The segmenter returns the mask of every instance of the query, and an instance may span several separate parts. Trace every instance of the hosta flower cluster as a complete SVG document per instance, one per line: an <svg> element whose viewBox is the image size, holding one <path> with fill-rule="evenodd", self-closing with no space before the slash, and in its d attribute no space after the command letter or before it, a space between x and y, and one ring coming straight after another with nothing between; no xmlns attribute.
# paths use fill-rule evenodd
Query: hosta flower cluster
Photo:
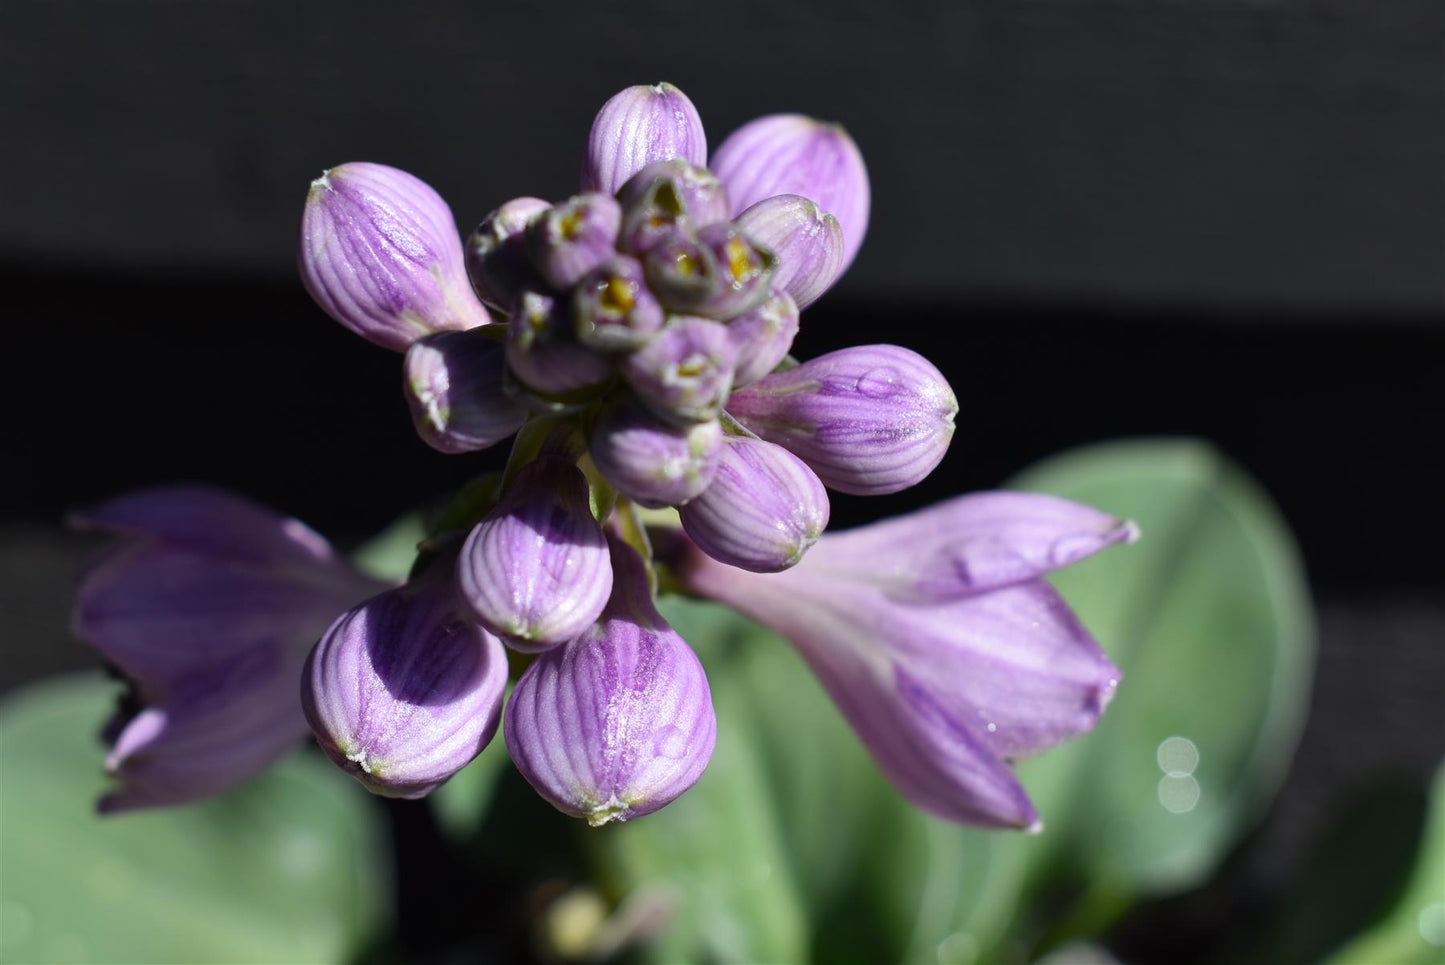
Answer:
<svg viewBox="0 0 1445 965"><path fill-rule="evenodd" d="M681 91L667 84L623 90L601 108L586 144L580 194L555 202L529 197L504 202L463 240L444 200L416 176L380 164L343 163L313 182L302 219L300 269L309 293L340 324L403 356L403 390L421 438L448 454L482 450L515 436L505 472L479 478L441 515L404 586L381 588L356 575L305 527L213 490L175 489L137 495L94 511L90 522L131 534L124 551L82 587L78 625L133 681L137 702L118 717L110 768L126 782L108 806L168 803L213 793L265 766L308 725L327 755L378 794L423 796L468 763L502 727L510 754L525 778L554 806L597 825L642 815L675 799L704 772L717 730L703 666L654 605L658 580L729 604L778 629L798 647L891 779L917 804L945 817L986 825L1030 827L1038 818L1007 763L1093 726L1119 674L1041 575L1133 534L1129 524L1066 501L1017 493L980 494L857 532L827 537L828 489L857 495L898 492L936 468L952 436L957 399L936 367L906 347L860 345L799 362L790 354L801 314L850 264L866 229L870 194L861 155L842 129L793 114L764 117L742 127L709 156L697 111ZM185 647L183 638L206 639L206 621L230 622L218 643ZM315 615L345 608L327 627Z"/></svg>

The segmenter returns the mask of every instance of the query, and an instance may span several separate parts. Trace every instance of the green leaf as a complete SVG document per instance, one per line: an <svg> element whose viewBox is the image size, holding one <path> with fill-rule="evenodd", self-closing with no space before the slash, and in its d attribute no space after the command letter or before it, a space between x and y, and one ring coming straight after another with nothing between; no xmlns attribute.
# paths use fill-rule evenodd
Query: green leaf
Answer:
<svg viewBox="0 0 1445 965"><path fill-rule="evenodd" d="M725 618L722 608L671 599L662 607L669 621L695 646L707 669L718 725L717 744L708 768L697 784L672 804L642 819L587 831L614 890L633 897L644 893L674 910L668 925L643 951L645 959L660 962L754 961L799 962L806 960L806 931L803 911L757 748L774 735L759 734L751 725L751 699L734 660L740 625Z"/></svg>
<svg viewBox="0 0 1445 965"><path fill-rule="evenodd" d="M1020 769L1043 814L1053 855L1066 858L1098 894L1161 893L1188 888L1205 878L1260 813L1282 780L1304 721L1313 655L1311 607L1297 549L1276 508L1253 481L1207 444L1188 440L1150 440L1103 444L1063 454L1025 472L1008 486L1068 497L1135 520L1143 533L1138 545L1110 550L1055 574L1055 583L1124 672L1118 695L1094 732Z"/></svg>
<svg viewBox="0 0 1445 965"><path fill-rule="evenodd" d="M101 819L93 805L104 784L96 732L115 700L114 685L91 676L53 680L9 695L0 708L0 960L16 962L103 960L156 963L341 961L354 954L387 924L385 842L364 799L347 778L316 757L296 753L239 790L214 801L159 811L129 812Z"/></svg>
<svg viewBox="0 0 1445 965"><path fill-rule="evenodd" d="M426 798L429 805L434 809L440 826L455 839L464 840L475 834L486 817L499 781L510 764L510 759L500 730L479 756Z"/></svg>
<svg viewBox="0 0 1445 965"><path fill-rule="evenodd" d="M1430 794L1430 811L1411 874L1400 898L1385 918L1329 958L1330 965L1377 965L1384 962L1393 965L1438 965L1445 962L1445 765L1436 772Z"/></svg>
<svg viewBox="0 0 1445 965"><path fill-rule="evenodd" d="M417 556L419 543L425 538L426 532L422 516L418 511L401 516L385 529L361 545L351 556L360 571L379 580L398 583L405 581Z"/></svg>

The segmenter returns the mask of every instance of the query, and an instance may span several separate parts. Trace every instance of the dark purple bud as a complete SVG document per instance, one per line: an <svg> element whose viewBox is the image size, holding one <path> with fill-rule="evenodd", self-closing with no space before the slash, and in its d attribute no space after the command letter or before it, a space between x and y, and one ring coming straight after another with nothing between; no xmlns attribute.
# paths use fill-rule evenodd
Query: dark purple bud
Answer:
<svg viewBox="0 0 1445 965"><path fill-rule="evenodd" d="M582 472L566 459L545 455L521 470L496 508L472 530L458 559L457 584L472 613L489 629L516 649L533 652L559 645L585 631L598 617L611 594L613 579L605 535L590 509L588 483Z"/></svg>
<svg viewBox="0 0 1445 965"><path fill-rule="evenodd" d="M700 166L705 164L707 155L705 134L697 110L683 92L671 84L662 83L654 86L641 85L626 88L607 101L596 116L589 135L581 176L582 189L613 195L637 172L652 162L680 158Z"/></svg>
<svg viewBox="0 0 1445 965"><path fill-rule="evenodd" d="M660 301L672 310L726 320L746 312L766 297L775 260L771 254L752 243L748 238L728 224L715 224L703 228L694 235L677 230L642 256L649 285Z"/></svg>
<svg viewBox="0 0 1445 965"><path fill-rule="evenodd" d="M761 200L781 194L801 195L815 201L820 208L836 217L844 234L843 269L850 264L866 232L869 217L870 191L866 167L857 146L842 127L797 114L781 114L757 118L731 134L714 154L710 166L727 188L735 216Z"/></svg>
<svg viewBox="0 0 1445 965"><path fill-rule="evenodd" d="M301 696L306 717L326 755L373 792L387 797L415 798L424 796L470 762L489 742L498 726L508 664L500 641L464 617L452 580L435 577L378 595L339 617L312 651L303 673Z"/></svg>
<svg viewBox="0 0 1445 965"><path fill-rule="evenodd" d="M579 342L566 308L550 295L532 290L523 293L512 313L507 335L506 360L514 375L529 388L545 395L564 395L595 386L607 380L613 371L610 360Z"/></svg>
<svg viewBox="0 0 1445 965"><path fill-rule="evenodd" d="M684 530L703 551L720 562L755 572L772 573L794 566L821 535L829 522L829 499L821 481L802 461L783 448L764 441L742 436L727 436L716 475L706 491L678 510Z"/></svg>
<svg viewBox="0 0 1445 965"><path fill-rule="evenodd" d="M645 183L637 195L624 209L616 247L640 258L658 245L668 241L680 232L685 233L691 224L682 199L675 184L670 180L658 178Z"/></svg>
<svg viewBox="0 0 1445 965"><path fill-rule="evenodd" d="M529 258L526 242L526 228L551 206L546 201L531 197L521 197L507 202L487 216L468 238L465 245L466 267L474 291L486 303L502 311L511 306L523 288L536 284L540 279Z"/></svg>
<svg viewBox="0 0 1445 965"><path fill-rule="evenodd" d="M612 564L616 577L612 598L598 623L576 640L540 655L518 682L506 710L505 740L518 769L539 794L564 813L585 819L594 827L643 815L663 807L693 785L707 766L716 740L716 723L705 673L693 651L655 610L640 556L628 546L612 541Z"/></svg>
<svg viewBox="0 0 1445 965"><path fill-rule="evenodd" d="M792 297L774 286L768 297L750 311L731 320L728 325L731 336L738 349L738 356L733 382L735 388L747 385L769 374L787 355L799 330L799 309Z"/></svg>
<svg viewBox="0 0 1445 965"><path fill-rule="evenodd" d="M655 162L646 166L630 179L620 192L620 199L625 210L651 202L657 180L668 183L691 224L702 226L732 219L728 196L720 181L711 171L680 158L670 160Z"/></svg>
<svg viewBox="0 0 1445 965"><path fill-rule="evenodd" d="M449 207L431 187L409 173L380 164L352 162L328 170L311 184L302 219L298 267L305 287L319 306L339 323L380 346L403 352L417 338L437 331L472 328L490 321L467 281L461 244Z"/></svg>
<svg viewBox="0 0 1445 965"><path fill-rule="evenodd" d="M590 452L596 466L605 478L622 493L641 505L652 508L680 505L700 494L711 481L716 470L722 444L722 432L717 420L682 426L663 421L635 398L625 397L603 409L590 438Z"/></svg>
<svg viewBox="0 0 1445 965"><path fill-rule="evenodd" d="M502 343L482 331L440 332L412 343L404 359L404 392L416 429L424 441L441 452L456 453L484 449L514 434L527 419L527 410L505 391L505 349Z"/></svg>
<svg viewBox="0 0 1445 965"><path fill-rule="evenodd" d="M731 395L727 407L729 414L762 438L780 444L804 460L831 489L860 496L897 492L920 481L941 461L953 433L958 404L944 377L929 361L907 349L890 345L868 345L839 350L769 376Z"/></svg>
<svg viewBox="0 0 1445 965"><path fill-rule="evenodd" d="M621 221L621 208L612 196L596 193L585 193L573 197L553 207L533 220L527 229L528 249L535 267L548 283L558 289L569 289L584 275L613 254Z"/></svg>
<svg viewBox="0 0 1445 965"><path fill-rule="evenodd" d="M663 310L646 286L642 266L634 259L617 254L595 268L579 282L573 297L573 312L578 338L584 344L599 351L616 352L629 351L640 347L663 325L665 318Z"/></svg>
<svg viewBox="0 0 1445 965"><path fill-rule="evenodd" d="M674 421L701 422L716 419L730 390L737 349L726 325L698 317L674 316L663 331L646 346L624 358L620 366L622 373L639 397L659 415Z"/></svg>
<svg viewBox="0 0 1445 965"><path fill-rule="evenodd" d="M806 308L820 297L840 275L844 266L844 239L838 221L809 199L798 195L780 195L755 203L736 218L735 226L758 244L771 251L777 260L772 279L772 286L791 294L799 309Z"/></svg>

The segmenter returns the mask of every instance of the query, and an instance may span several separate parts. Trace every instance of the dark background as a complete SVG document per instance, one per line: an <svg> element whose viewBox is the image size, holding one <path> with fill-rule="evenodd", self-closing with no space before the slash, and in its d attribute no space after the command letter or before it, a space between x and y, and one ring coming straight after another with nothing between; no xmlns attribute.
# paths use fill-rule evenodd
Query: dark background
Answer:
<svg viewBox="0 0 1445 965"><path fill-rule="evenodd" d="M837 499L834 522L847 525L999 482L1029 462L1071 445L1130 434L1186 434L1210 438L1260 479L1299 536L1320 610L1321 653L1312 721L1290 780L1269 821L1207 900L1165 908L1175 962L1190 928L1202 935L1298 879L1301 853L1334 805L1382 774L1427 775L1445 752L1445 487L1442 483L1445 225L1445 12L1438 0L1023 0L884 4L734 0L726 5L244 2L0 2L0 269L10 353L0 517L1 688L91 659L63 630L69 581L91 544L60 532L64 510L136 486L178 479L213 479L298 515L346 546L501 458L440 456L416 440L400 397L399 357L348 334L312 305L295 278L295 237L308 180L344 160L381 160L418 173L448 198L463 230L515 194L569 195L592 114L619 87L670 79L694 99L714 143L757 114L797 110L846 124L870 165L874 203L869 238L848 277L805 316L798 356L861 341L897 341L926 354L947 374L963 406L945 464L917 489L885 499ZM1142 963L1151 949L1148 932L1122 935Z"/></svg>

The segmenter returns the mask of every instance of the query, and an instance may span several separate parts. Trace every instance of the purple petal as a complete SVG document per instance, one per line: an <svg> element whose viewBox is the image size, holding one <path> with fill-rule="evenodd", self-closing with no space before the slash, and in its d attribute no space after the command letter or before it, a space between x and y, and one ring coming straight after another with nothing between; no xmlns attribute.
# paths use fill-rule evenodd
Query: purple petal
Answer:
<svg viewBox="0 0 1445 965"><path fill-rule="evenodd" d="M853 559L857 552L826 535L796 568L771 576L756 576L714 561L693 550L675 568L690 588L732 606L779 631L797 646L892 781L917 805L948 819L990 826L1031 827L1038 817L1006 762L1016 755L1036 752L1092 727L1113 693L1120 674L1047 583L1033 580L932 605L890 597Z"/></svg>
<svg viewBox="0 0 1445 965"><path fill-rule="evenodd" d="M483 332L441 332L416 341L408 348L404 361L404 392L417 432L428 444L442 452L455 453L485 449L515 433L527 419L527 410L505 390L505 345Z"/></svg>
<svg viewBox="0 0 1445 965"><path fill-rule="evenodd" d="M758 436L783 446L804 460L830 488L851 494L872 495L896 492L923 479L943 458L953 433L958 402L943 376L930 362L908 349L888 344L845 348L771 375L731 394L726 411Z"/></svg>
<svg viewBox="0 0 1445 965"><path fill-rule="evenodd" d="M845 241L840 272L850 265L865 235L869 216L870 190L866 168L857 146L842 127L796 114L781 114L757 118L732 133L715 152L709 165L727 188L735 216L763 199L785 194L798 195L811 199L840 223Z"/></svg>
<svg viewBox="0 0 1445 965"><path fill-rule="evenodd" d="M1048 495L1000 491L964 495L904 516L891 518L869 526L829 535L834 569L861 578L870 578L892 596L907 600L940 601L1027 581L1074 562L1116 543L1133 541L1139 534L1134 524L1084 505Z"/></svg>
<svg viewBox="0 0 1445 965"><path fill-rule="evenodd" d="M705 769L716 740L716 721L703 668L685 641L660 617L653 604L641 560L632 548L613 541L614 595L600 621L582 637L539 656L519 681L507 706L505 732L508 749L522 774L542 796L564 813L585 818L594 826L629 819L661 808L691 786Z"/></svg>
<svg viewBox="0 0 1445 965"><path fill-rule="evenodd" d="M299 263L303 283L318 305L340 323L378 345L401 352L419 337L438 331L469 328L488 323L488 315L468 282L461 243L449 207L429 185L404 171L378 164L355 162L329 169L311 185L302 220Z"/></svg>
<svg viewBox="0 0 1445 965"><path fill-rule="evenodd" d="M680 158L699 166L705 166L707 155L705 134L696 108L681 90L667 82L652 86L642 85L626 88L607 101L596 116L590 132L583 163L581 181L583 190L614 194L635 174L650 163Z"/></svg>
<svg viewBox="0 0 1445 965"><path fill-rule="evenodd" d="M772 286L792 296L800 310L820 298L841 274L845 266L843 258L845 249L842 231L836 218L824 212L810 199L797 195L778 195L759 201L738 215L734 224L751 239L774 254L778 262L772 274Z"/></svg>
<svg viewBox="0 0 1445 965"><path fill-rule="evenodd" d="M656 161L639 170L621 189L620 199L624 207L630 212L655 205L658 182L666 182L689 222L695 226L704 226L731 219L731 207L725 188L711 171L680 158L665 161Z"/></svg>
<svg viewBox="0 0 1445 965"><path fill-rule="evenodd" d="M471 532L458 560L458 587L475 617L518 649L532 651L547 649L576 637L595 622L609 598L614 583L603 529L591 513L587 480L576 466L562 459L544 457L523 468L498 506Z"/></svg>
<svg viewBox="0 0 1445 965"><path fill-rule="evenodd" d="M625 352L642 348L664 324L666 314L646 286L642 266L635 259L622 255L614 255L596 267L580 281L573 295L572 306L578 339L589 348L605 352Z"/></svg>
<svg viewBox="0 0 1445 965"><path fill-rule="evenodd" d="M301 699L306 718L326 755L370 790L383 796L412 798L424 796L472 760L489 742L498 726L508 664L500 641L462 617L450 573L378 595L339 617L308 657L302 677Z"/></svg>
<svg viewBox="0 0 1445 965"><path fill-rule="evenodd" d="M551 295L535 291L526 291L512 311L507 333L506 357L509 368L526 387L543 396L568 397L580 393L584 395L611 377L613 365L610 359L579 341L565 306Z"/></svg>
<svg viewBox="0 0 1445 965"><path fill-rule="evenodd" d="M696 544L715 560L756 572L775 572L795 565L825 530L829 517L829 501L823 485L801 460L777 445L742 436L728 436L725 441L716 477L703 493L679 509L682 526Z"/></svg>
<svg viewBox="0 0 1445 965"><path fill-rule="evenodd" d="M573 197L549 209L535 218L528 226L526 240L532 263L545 281L557 289L567 289L614 254L622 215L618 202L608 194L585 193Z"/></svg>

